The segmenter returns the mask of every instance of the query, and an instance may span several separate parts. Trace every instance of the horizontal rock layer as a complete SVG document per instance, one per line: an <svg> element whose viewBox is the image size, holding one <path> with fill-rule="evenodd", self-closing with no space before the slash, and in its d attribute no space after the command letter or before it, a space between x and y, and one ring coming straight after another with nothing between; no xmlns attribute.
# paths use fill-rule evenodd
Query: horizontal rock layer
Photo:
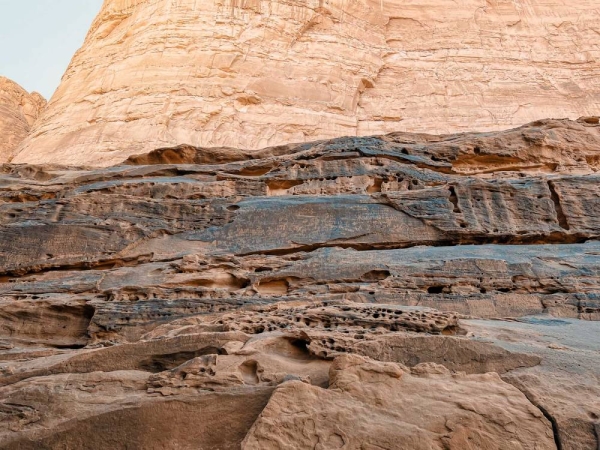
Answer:
<svg viewBox="0 0 600 450"><path fill-rule="evenodd" d="M282 144L351 135L363 136L400 130L415 132L448 133L476 129L483 131L498 130L546 117L574 117L596 114L600 105L598 25L600 17L594 0L579 0L568 5L556 0L502 1L358 0L243 0L106 0L82 47L75 55L49 107L15 157L15 163L54 163L102 166L114 165L131 154L184 143L197 146L228 146L253 149Z"/></svg>
<svg viewBox="0 0 600 450"><path fill-rule="evenodd" d="M3 165L0 172L0 448L115 448L198 448L249 449L360 448L361 443L392 450L400 442L412 448L577 449L596 446L600 406L597 401L600 300L599 124L593 116L576 121L545 120L500 133L474 133L439 137L395 133L380 137L353 137L267 148L258 152L178 146L133 156L106 170L44 165Z"/></svg>

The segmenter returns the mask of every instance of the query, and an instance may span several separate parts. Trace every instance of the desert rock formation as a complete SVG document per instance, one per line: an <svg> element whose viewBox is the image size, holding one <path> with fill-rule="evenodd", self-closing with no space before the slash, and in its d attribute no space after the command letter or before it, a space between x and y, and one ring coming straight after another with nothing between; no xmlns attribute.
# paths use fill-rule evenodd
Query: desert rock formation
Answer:
<svg viewBox="0 0 600 450"><path fill-rule="evenodd" d="M554 445L551 429L543 415L515 388L503 382L497 374L473 375L453 375L443 366L432 364L421 364L410 369L391 363L372 362L357 356L341 356L334 359L330 371L330 384L327 391L295 380L287 383L276 390L268 405L252 428L242 447L246 450L297 449L319 448L326 449L403 448L421 450L452 448L461 449L552 449ZM357 415L363 419L357 424Z"/></svg>
<svg viewBox="0 0 600 450"><path fill-rule="evenodd" d="M24 140L30 131L31 127L46 105L45 99L39 94L35 92L29 93L12 81L4 77L0 76L0 163L4 163L10 160L13 153L21 142Z"/></svg>
<svg viewBox="0 0 600 450"><path fill-rule="evenodd" d="M499 130L547 117L570 118L597 114L600 107L600 47L598 43L600 16L595 0L580 0L567 4L561 1L402 0L106 0L80 51L76 54L48 108L13 160L17 163L52 163L103 166L115 164L131 155L180 144L207 147L224 146L249 149L344 136L361 136L400 131L440 133Z"/></svg>
<svg viewBox="0 0 600 450"><path fill-rule="evenodd" d="M377 137L347 137L247 151L230 148L207 149L184 145L134 155L109 168L82 168L53 165L2 165L0 171L0 449L337 449L443 449L596 450L600 444L600 182L600 125L597 116L577 120L541 120L507 131L434 136L399 132Z"/></svg>

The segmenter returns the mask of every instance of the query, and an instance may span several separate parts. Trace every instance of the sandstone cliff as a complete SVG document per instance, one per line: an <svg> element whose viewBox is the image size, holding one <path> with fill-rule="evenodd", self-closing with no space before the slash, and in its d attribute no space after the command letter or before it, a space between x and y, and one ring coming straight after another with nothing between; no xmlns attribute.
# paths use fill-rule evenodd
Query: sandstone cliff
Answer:
<svg viewBox="0 0 600 450"><path fill-rule="evenodd" d="M436 136L395 133L377 137L349 137L268 148L258 152L178 146L133 156L115 167L95 169L21 165L0 165L0 449L168 449L303 450L307 449L596 450L600 444L600 154L600 126L598 116L577 120L544 120L503 132Z"/></svg>
<svg viewBox="0 0 600 450"><path fill-rule="evenodd" d="M600 11L593 1L525 0L107 0L46 110L41 98L0 77L0 350L0 449L5 450L171 450L367 450L596 450L600 448L600 122L597 112L600 105Z"/></svg>
<svg viewBox="0 0 600 450"><path fill-rule="evenodd" d="M46 105L45 99L39 94L35 92L30 94L18 85L5 77L0 77L0 163L7 162L11 157L13 152L29 133L31 127Z"/></svg>
<svg viewBox="0 0 600 450"><path fill-rule="evenodd" d="M80 51L75 55L49 107L13 160L18 163L57 163L104 166L117 163L129 155L171 145L222 146L255 149L278 144L351 135L370 135L392 131L453 132L464 130L496 130L546 117L576 117L595 114L600 107L600 48L598 41L600 14L595 1L521 0L417 0L409 2L398 0L106 0Z"/></svg>

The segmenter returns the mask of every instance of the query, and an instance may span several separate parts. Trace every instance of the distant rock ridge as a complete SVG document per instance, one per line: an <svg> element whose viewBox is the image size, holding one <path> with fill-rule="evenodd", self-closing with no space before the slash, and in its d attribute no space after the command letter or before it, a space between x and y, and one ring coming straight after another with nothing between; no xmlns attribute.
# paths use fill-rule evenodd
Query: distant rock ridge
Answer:
<svg viewBox="0 0 600 450"><path fill-rule="evenodd" d="M46 100L37 92L29 93L16 83L5 77L0 76L0 163L8 162L13 152L30 131L32 125L46 105Z"/></svg>
<svg viewBox="0 0 600 450"><path fill-rule="evenodd" d="M410 2L395 0L106 0L81 49L77 52L49 106L15 156L13 162L108 166L132 156L159 148L184 144L200 147L233 147L251 150L276 145L347 136L363 136L399 131L444 133L472 130L487 131L504 129L547 117L566 118L597 115L600 108L600 47L596 41L600 16L596 1L582 0L569 5L556 1L417 0Z"/></svg>

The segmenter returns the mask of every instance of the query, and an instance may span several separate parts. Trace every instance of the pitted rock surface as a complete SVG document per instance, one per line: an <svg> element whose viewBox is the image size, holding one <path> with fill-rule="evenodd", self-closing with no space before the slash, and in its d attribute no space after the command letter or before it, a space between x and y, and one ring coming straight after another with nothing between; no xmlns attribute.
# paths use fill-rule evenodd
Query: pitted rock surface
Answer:
<svg viewBox="0 0 600 450"><path fill-rule="evenodd" d="M360 448L361 443L377 448L502 449L583 449L596 447L600 406L596 400L599 361L600 277L599 124L590 116L577 121L545 120L497 133L471 133L440 137L394 133L381 137L350 137L266 148L255 153L233 148L198 148L186 145L140 153L108 168L5 164L0 168L0 449L121 449Z"/></svg>

